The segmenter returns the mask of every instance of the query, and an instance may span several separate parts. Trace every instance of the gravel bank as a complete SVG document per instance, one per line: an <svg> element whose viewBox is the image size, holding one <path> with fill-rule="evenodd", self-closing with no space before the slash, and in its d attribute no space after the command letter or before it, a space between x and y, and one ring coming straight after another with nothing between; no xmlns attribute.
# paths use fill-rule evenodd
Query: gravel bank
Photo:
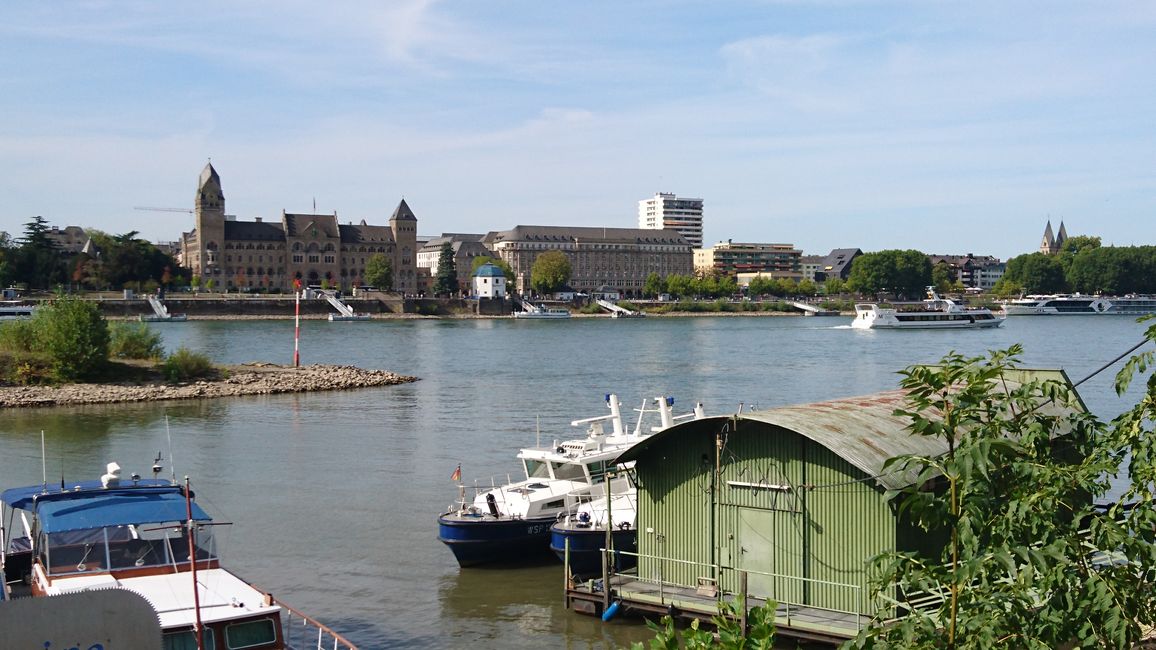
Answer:
<svg viewBox="0 0 1156 650"><path fill-rule="evenodd" d="M0 386L0 408L52 406L142 401L173 400L347 389L401 384L416 381L416 377L401 375L389 371L360 369L352 366L314 365L297 368L273 364L253 363L228 368L228 376L219 380L182 383L70 384L59 386Z"/></svg>

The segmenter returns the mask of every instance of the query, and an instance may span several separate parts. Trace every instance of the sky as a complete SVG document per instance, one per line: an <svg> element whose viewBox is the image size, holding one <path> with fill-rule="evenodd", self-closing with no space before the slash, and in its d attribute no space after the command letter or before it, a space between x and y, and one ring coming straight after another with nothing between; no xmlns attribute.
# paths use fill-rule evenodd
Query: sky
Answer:
<svg viewBox="0 0 1156 650"><path fill-rule="evenodd" d="M242 220L277 220L283 212L337 213L340 222L384 224L403 197L419 218L419 235L504 230L520 225L637 227L637 202L662 191L705 200L704 241L791 243L810 255L835 248L916 249L926 253L1013 256L1038 249L1046 222L1119 246L1156 244L1156 2L1083 2L784 0L700 2L489 0L171 2L78 0L73 2L7 2L0 15L0 229L18 239L30 218L171 242L193 227L191 214L136 208L192 209L198 175L210 159L221 177L227 212Z"/></svg>

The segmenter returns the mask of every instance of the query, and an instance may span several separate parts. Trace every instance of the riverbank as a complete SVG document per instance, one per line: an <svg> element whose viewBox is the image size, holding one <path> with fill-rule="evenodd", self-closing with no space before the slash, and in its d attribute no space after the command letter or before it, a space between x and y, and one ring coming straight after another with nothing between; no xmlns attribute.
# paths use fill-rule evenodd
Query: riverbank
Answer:
<svg viewBox="0 0 1156 650"><path fill-rule="evenodd" d="M162 381L85 384L81 383L56 386L0 386L0 408L34 407L129 402L195 399L302 392L328 391L393 385L417 381L418 378L381 370L368 370L350 366L314 365L295 368L265 363L252 363L224 368L221 378L172 384Z"/></svg>

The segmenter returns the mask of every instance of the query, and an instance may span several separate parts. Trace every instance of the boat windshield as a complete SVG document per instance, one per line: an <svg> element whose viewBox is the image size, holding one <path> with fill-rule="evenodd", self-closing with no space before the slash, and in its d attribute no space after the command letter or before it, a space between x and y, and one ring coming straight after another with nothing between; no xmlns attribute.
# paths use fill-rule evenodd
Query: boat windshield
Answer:
<svg viewBox="0 0 1156 650"><path fill-rule="evenodd" d="M53 575L171 565L189 560L188 543L183 523L174 523L167 526L158 525L145 527L129 526L117 526L47 534L47 573ZM196 534L196 553L198 561L216 557L214 537L210 528L201 528Z"/></svg>
<svg viewBox="0 0 1156 650"><path fill-rule="evenodd" d="M527 478L550 478L548 465L542 461L527 459L523 459Z"/></svg>
<svg viewBox="0 0 1156 650"><path fill-rule="evenodd" d="M584 470L584 466L577 464L556 462L551 464L553 468L554 479L588 482L588 479Z"/></svg>

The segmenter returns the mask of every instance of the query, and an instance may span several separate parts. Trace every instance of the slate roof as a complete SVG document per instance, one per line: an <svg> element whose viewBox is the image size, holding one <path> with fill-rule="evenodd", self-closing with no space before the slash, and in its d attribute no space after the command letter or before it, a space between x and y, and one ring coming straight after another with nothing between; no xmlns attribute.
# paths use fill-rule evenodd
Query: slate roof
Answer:
<svg viewBox="0 0 1156 650"><path fill-rule="evenodd" d="M629 228L614 228L520 225L510 230L493 232L486 234L486 244L505 241L556 242L576 241L580 243L585 242L642 244L656 244L690 246L689 242L680 234L673 230L656 230Z"/></svg>
<svg viewBox="0 0 1156 650"><path fill-rule="evenodd" d="M409 221L417 221L416 217L403 198L393 213L390 220Z"/></svg>
<svg viewBox="0 0 1156 650"><path fill-rule="evenodd" d="M357 244L361 243L370 244L391 243L395 241L392 229L387 226L375 226L367 225L363 219L359 225L345 224L339 224L340 237L343 244Z"/></svg>
<svg viewBox="0 0 1156 650"><path fill-rule="evenodd" d="M325 237L334 238L340 237L336 215L320 215L284 213L283 218L285 224L286 236L293 237L303 237L311 226L315 226Z"/></svg>
<svg viewBox="0 0 1156 650"><path fill-rule="evenodd" d="M285 232L280 224L263 222L224 221L224 236L225 240L264 241L285 241Z"/></svg>

